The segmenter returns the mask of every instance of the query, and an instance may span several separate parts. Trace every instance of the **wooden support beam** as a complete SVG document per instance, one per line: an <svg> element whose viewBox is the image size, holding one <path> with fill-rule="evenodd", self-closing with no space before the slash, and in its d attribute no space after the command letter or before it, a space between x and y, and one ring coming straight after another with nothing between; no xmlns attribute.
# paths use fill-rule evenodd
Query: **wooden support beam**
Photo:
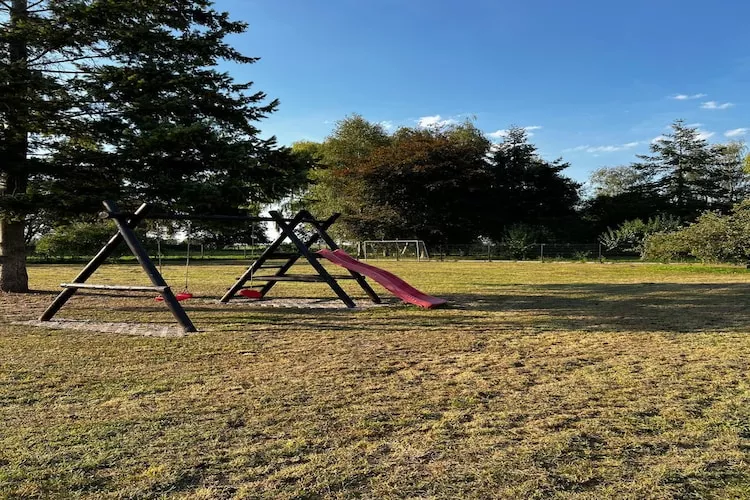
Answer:
<svg viewBox="0 0 750 500"><path fill-rule="evenodd" d="M142 286L120 285L89 284L83 283L61 283L61 287L65 288L82 289L107 290L120 291L145 291L162 293L170 287L166 286Z"/></svg>
<svg viewBox="0 0 750 500"><path fill-rule="evenodd" d="M165 281L141 244L132 229L127 223L125 219L120 217L113 217L114 220L123 239L155 287L164 287L162 295L165 303L185 332L196 332L197 330L188 316ZM113 213L118 213L118 206L112 201L105 201L104 205L108 212Z"/></svg>
<svg viewBox="0 0 750 500"><path fill-rule="evenodd" d="M371 299L373 303L380 304L382 300L367 282L364 276L354 271L348 270L352 278L356 280L359 285ZM332 251L339 249L338 245L335 242L327 233L327 228L318 223L312 223L311 225L315 228L318 235ZM302 212L307 216L311 218L312 216L308 211L304 210Z"/></svg>
<svg viewBox="0 0 750 500"><path fill-rule="evenodd" d="M318 273L328 284L340 299L350 308L357 307L348 295L317 259L309 249L309 246L302 242L293 231L294 227L285 223L279 212L275 211L269 211L270 215L277 219L276 225L281 229L282 235L285 234L297 247L299 251L308 261ZM302 219L304 218L303 211L297 214Z"/></svg>
<svg viewBox="0 0 750 500"><path fill-rule="evenodd" d="M275 241L271 243L251 266L247 269L224 295L219 302L226 303L239 292L248 280L249 282L256 271L268 260L271 259L274 254L286 238L283 234L280 234ZM298 213L292 220L290 224L295 228L302 216ZM261 296L266 293L261 290ZM264 287L262 290L268 290Z"/></svg>

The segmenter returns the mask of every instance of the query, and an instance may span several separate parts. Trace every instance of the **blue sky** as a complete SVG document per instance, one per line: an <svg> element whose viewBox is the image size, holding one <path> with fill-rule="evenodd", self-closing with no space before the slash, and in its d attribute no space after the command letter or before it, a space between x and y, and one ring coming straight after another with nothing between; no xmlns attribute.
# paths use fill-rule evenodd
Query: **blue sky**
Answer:
<svg viewBox="0 0 750 500"><path fill-rule="evenodd" d="M742 0L708 2L688 0L514 0L216 0L216 6L251 24L248 32L230 41L246 55L262 57L257 64L229 69L236 79L255 81L256 88L281 101L280 110L260 125L264 135L276 135L281 143L325 139L337 121L352 112L393 127L475 118L476 126L495 137L511 124L530 128L532 139L546 158L562 157L573 165L566 174L583 181L594 168L630 162L677 117L697 125L711 142L750 138L750 2Z"/></svg>

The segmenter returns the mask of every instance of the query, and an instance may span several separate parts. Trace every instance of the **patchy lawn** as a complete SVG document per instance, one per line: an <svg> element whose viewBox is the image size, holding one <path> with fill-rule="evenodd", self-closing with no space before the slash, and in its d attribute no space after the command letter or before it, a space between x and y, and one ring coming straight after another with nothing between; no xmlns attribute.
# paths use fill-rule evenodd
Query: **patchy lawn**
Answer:
<svg viewBox="0 0 750 500"><path fill-rule="evenodd" d="M450 308L429 311L400 305L354 310L224 306L213 302L243 269L242 265L195 265L191 270L191 289L198 297L184 304L201 333L179 338L160 338L18 326L10 322L35 319L54 296L59 282L72 280L77 266L33 266L30 271L34 295L0 295L0 497L101 496L132 497L186 496L198 498L434 497L579 498L750 498L750 272L736 267L622 264L382 262L383 266L425 290L451 300ZM172 324L165 306L144 295L125 299L81 294L59 313L60 318ZM137 266L107 266L93 282L145 284ZM331 297L324 284L278 284L272 297ZM179 284L184 270L177 263L166 268L167 278ZM359 300L365 298L350 281L343 283Z"/></svg>

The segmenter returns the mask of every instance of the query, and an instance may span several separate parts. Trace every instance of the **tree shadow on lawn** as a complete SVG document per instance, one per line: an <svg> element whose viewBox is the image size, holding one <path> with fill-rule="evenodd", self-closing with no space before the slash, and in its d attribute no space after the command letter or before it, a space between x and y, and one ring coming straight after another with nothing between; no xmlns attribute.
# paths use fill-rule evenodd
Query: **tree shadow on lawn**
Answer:
<svg viewBox="0 0 750 500"><path fill-rule="evenodd" d="M750 284L738 283L685 284L681 283L635 283L631 284L571 284L486 286L497 286L497 293L473 294L437 294L449 300L448 306L440 309L427 310L406 306L375 308L361 310L285 308L226 308L208 305L198 305L188 308L190 315L195 314L198 322L207 327L219 326L223 323L246 321L250 324L282 324L294 328L355 332L364 330L405 331L423 330L430 331L459 330L471 332L549 330L646 333L655 332L684 333L750 333L750 316L747 305L750 294Z"/></svg>
<svg viewBox="0 0 750 500"><path fill-rule="evenodd" d="M706 283L696 284L674 283L634 283L630 284L563 284L502 286L498 294L459 294L447 296L455 308L487 313L522 314L535 314L530 324L537 327L573 330L631 332L669 332L680 333L703 332L750 332L750 315L748 309L750 294L750 283Z"/></svg>
<svg viewBox="0 0 750 500"><path fill-rule="evenodd" d="M431 310L399 305L352 310L285 307L232 307L190 301L182 303L198 328L207 332L237 328L244 329L238 325L265 325L312 331L341 331L355 333L363 330L397 332L460 330L464 332L566 331L644 333L658 332L681 333L750 333L750 316L747 305L750 294L750 284L738 283L685 284L681 283L635 283L619 284L476 285L498 290L492 293L437 294L449 300L448 307ZM171 322L171 317L164 306L151 301L110 304L111 311L150 316L148 321ZM78 310L101 310L102 303L83 303L73 306Z"/></svg>
<svg viewBox="0 0 750 500"><path fill-rule="evenodd" d="M750 295L750 284L738 283L685 284L681 283L635 283L631 284L574 284L518 285L498 287L498 293L482 294L442 294L450 302L445 309L427 310L408 307L372 309L365 311L316 311L287 309L268 312L275 316L284 316L291 325L295 322L324 329L346 330L367 328L391 330L442 329L447 328L482 331L499 331L536 329L601 332L750 333L750 314L748 310Z"/></svg>

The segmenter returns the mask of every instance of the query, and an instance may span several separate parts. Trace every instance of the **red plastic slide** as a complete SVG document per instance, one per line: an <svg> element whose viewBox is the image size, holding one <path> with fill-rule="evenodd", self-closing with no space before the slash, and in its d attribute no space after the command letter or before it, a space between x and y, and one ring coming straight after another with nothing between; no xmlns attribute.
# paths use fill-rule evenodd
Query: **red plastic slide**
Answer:
<svg viewBox="0 0 750 500"><path fill-rule="evenodd" d="M446 304L446 300L430 296L421 292L393 274L382 269L361 262L355 259L340 249L333 251L326 249L316 252L320 255L334 264L356 272L373 279L393 294L406 302L425 308L432 308Z"/></svg>

